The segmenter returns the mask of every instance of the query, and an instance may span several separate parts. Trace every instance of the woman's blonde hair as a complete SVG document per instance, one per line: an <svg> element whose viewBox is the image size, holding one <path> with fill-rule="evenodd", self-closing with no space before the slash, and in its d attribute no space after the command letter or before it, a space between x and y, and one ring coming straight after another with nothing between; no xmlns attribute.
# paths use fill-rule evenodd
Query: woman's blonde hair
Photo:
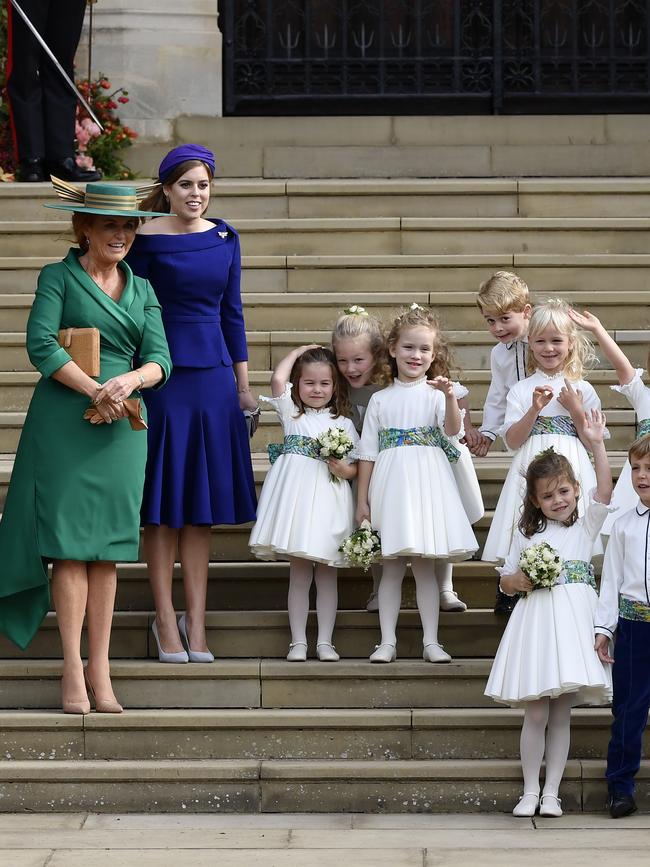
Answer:
<svg viewBox="0 0 650 867"><path fill-rule="evenodd" d="M373 358L373 369L369 380L369 384L386 385L392 378L383 326L380 320L364 311L352 313L344 312L337 320L332 330L331 341L333 351L336 355L336 342L341 340L365 338L368 342L369 350Z"/></svg>
<svg viewBox="0 0 650 867"><path fill-rule="evenodd" d="M448 342L442 332L438 317L431 308L425 308L418 305L413 305L395 318L392 325L387 338L387 346L389 350L394 348L402 331L409 328L426 327L435 333L434 346L434 357L431 365L426 373L428 378L439 376L449 377L451 369L456 367L451 349ZM397 377L397 367L395 359L391 356L389 360L393 380Z"/></svg>
<svg viewBox="0 0 650 867"><path fill-rule="evenodd" d="M164 192L163 186L169 186L176 182L182 175L193 168L201 166L206 170L209 181L212 181L214 176L212 170L208 164L199 159L193 159L184 161L174 168L165 180L164 184L155 187L153 191L140 203L140 209L150 211L162 213L170 213L170 208L169 201Z"/></svg>
<svg viewBox="0 0 650 867"><path fill-rule="evenodd" d="M594 366L597 360L593 344L585 332L580 329L568 314L572 307L562 299L557 298L548 300L534 307L531 317L528 332L529 347L531 347L535 337L549 327L554 327L558 332L567 336L569 340L569 352L564 369L564 375L571 380L577 380L582 379L586 368ZM531 349L528 354L527 368L529 374L536 372L537 365Z"/></svg>

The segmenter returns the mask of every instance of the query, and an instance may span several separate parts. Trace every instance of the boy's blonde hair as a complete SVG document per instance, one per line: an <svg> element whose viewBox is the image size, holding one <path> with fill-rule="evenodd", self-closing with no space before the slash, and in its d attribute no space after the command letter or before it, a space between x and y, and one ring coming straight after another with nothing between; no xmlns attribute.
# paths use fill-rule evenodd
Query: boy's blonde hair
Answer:
<svg viewBox="0 0 650 867"><path fill-rule="evenodd" d="M646 434L639 437L630 445L628 452L628 458L631 463L633 459L638 459L648 457L650 454L650 434Z"/></svg>
<svg viewBox="0 0 650 867"><path fill-rule="evenodd" d="M487 280L480 285L476 303L483 314L492 313L503 315L509 312L522 312L530 302L530 295L528 286L519 276L511 272L501 270L496 272Z"/></svg>
<svg viewBox="0 0 650 867"><path fill-rule="evenodd" d="M529 324L528 339L530 348L536 336L550 326L554 327L558 332L567 336L569 340L569 352L564 369L564 375L571 380L577 380L582 379L586 368L594 366L597 360L593 344L585 332L581 331L569 315L570 305L562 299L557 298L548 300L536 306L533 310ZM529 349L527 367L529 375L534 373L537 367L532 350Z"/></svg>
<svg viewBox="0 0 650 867"><path fill-rule="evenodd" d="M405 310L394 320L387 338L387 345L389 349L395 346L401 332L405 329L419 327L429 328L435 334L434 343L434 359L426 374L428 378L439 376L449 377L451 371L455 366L452 350L442 332L438 317L431 308L425 308L418 305L414 305ZM389 360L392 378L397 378L397 368L395 359L391 356Z"/></svg>
<svg viewBox="0 0 650 867"><path fill-rule="evenodd" d="M377 318L358 308L361 312L350 313L346 311L338 318L332 330L331 343L333 351L336 355L336 342L340 340L365 338L368 342L370 352L374 361L373 368L369 383L375 385L384 385L391 381L391 374L383 325Z"/></svg>

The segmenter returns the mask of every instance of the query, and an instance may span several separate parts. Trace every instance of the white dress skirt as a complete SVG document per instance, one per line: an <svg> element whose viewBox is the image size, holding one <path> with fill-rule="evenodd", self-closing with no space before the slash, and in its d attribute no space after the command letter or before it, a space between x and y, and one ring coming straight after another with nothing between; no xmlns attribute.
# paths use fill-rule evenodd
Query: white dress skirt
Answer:
<svg viewBox="0 0 650 867"><path fill-rule="evenodd" d="M462 437L463 431L458 436L450 439L460 453L460 459L451 465L461 499L462 504L470 524L475 524L484 516L485 510L479 482L471 454L467 446L459 441ZM469 390L459 383L454 383L454 394L459 401L469 394Z"/></svg>
<svg viewBox="0 0 650 867"><path fill-rule="evenodd" d="M642 382L643 369L636 369L633 379L628 384L611 386L612 390L618 392L624 396L635 410L638 426L637 436L650 432L650 389ZM632 485L629 460L626 460L623 468L615 486L612 498L612 505L618 508L616 512L608 516L602 528L602 535L607 537L610 535L613 522L629 510L636 507L638 500L638 496L635 492Z"/></svg>
<svg viewBox="0 0 650 867"><path fill-rule="evenodd" d="M498 702L514 706L544 697L554 698L566 693L575 693L574 704L604 704L610 701L612 693L611 666L601 663L594 648L594 615L597 603L597 593L588 583L560 583L552 588L534 590L519 600L511 615L496 653L485 691L486 695ZM566 561L573 560L589 564L593 544L611 507L591 501L585 517L570 527L549 521L545 531L528 538L517 532L504 567L497 570L505 575L516 573L521 551L542 541L548 542Z"/></svg>
<svg viewBox="0 0 650 867"><path fill-rule="evenodd" d="M397 380L390 386L372 396L365 417L358 459L375 462L368 492L372 526L380 532L383 558L418 556L456 561L468 559L479 547L464 509L449 459L441 447L434 445L403 445L379 450L380 431L408 430L420 428L444 428L445 399L442 393L428 385L423 377L415 382L403 383Z"/></svg>
<svg viewBox="0 0 650 867"><path fill-rule="evenodd" d="M585 493L594 488L596 483L595 474L589 454L577 436L557 433L532 434L514 454L494 514L482 556L483 561L503 562L506 558L522 512L525 489L525 474L530 463L539 453L551 447L569 460L581 488L579 503L579 514L583 516L585 509ZM550 379L539 371L514 385L508 393L506 415L503 430L504 439L509 428L516 422L520 421L531 406L533 392L536 386L552 387L555 396L540 414L540 419L562 417L571 423L570 415L556 399L565 382L562 375ZM585 410L600 409L600 401L591 383L581 380L572 383L573 388L581 391ZM602 555L602 544L596 540L593 555Z"/></svg>
<svg viewBox="0 0 650 867"><path fill-rule="evenodd" d="M304 455L288 453L280 455L267 473L258 504L257 519L250 536L249 545L255 556L262 560L286 560L293 556L334 566L347 565L337 548L354 530L354 506L350 482L341 479L333 483L326 461ZM280 418L285 436L296 435L314 438L326 430L336 427L343 428L357 446L359 439L351 420L341 416L333 418L328 408L317 410L306 408L304 414L296 417L298 411L291 397L291 385L288 383L284 394L277 398L259 398L274 407Z"/></svg>

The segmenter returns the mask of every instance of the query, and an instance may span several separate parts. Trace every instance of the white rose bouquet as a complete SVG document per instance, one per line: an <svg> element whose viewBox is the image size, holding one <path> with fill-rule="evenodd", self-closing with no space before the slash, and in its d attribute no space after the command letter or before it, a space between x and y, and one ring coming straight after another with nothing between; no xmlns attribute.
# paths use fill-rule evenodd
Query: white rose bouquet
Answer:
<svg viewBox="0 0 650 867"><path fill-rule="evenodd" d="M351 566L360 566L365 571L381 558L381 546L379 533L373 529L368 521L364 520L360 526L340 545L339 550Z"/></svg>
<svg viewBox="0 0 650 867"><path fill-rule="evenodd" d="M316 438L319 448L319 458L326 459L332 457L339 459L346 457L354 448L354 443L347 433L341 428L336 427L327 430L320 433ZM330 477L333 482L337 483L341 480L330 472Z"/></svg>
<svg viewBox="0 0 650 867"><path fill-rule="evenodd" d="M556 584L563 568L563 561L558 552L546 542L541 542L522 550L519 561L519 567L534 586L534 589L545 588L549 589Z"/></svg>

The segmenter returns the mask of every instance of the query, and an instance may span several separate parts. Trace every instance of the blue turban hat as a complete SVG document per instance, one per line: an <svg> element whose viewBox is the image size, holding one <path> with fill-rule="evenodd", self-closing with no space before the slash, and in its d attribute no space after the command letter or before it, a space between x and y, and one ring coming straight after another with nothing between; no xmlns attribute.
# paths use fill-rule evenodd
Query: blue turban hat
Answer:
<svg viewBox="0 0 650 867"><path fill-rule="evenodd" d="M160 164L158 172L158 177L160 182L165 183L168 177L178 165L190 160L200 160L209 166L213 175L215 170L215 158L213 152L203 146L195 144L185 144L172 149L164 158Z"/></svg>

